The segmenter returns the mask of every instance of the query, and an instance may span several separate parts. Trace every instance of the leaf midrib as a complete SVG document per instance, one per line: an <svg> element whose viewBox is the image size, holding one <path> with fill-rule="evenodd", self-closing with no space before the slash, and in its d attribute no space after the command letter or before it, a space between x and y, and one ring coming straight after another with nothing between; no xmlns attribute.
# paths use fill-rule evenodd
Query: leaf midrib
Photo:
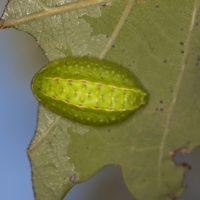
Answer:
<svg viewBox="0 0 200 200"><path fill-rule="evenodd" d="M8 20L9 21L4 21L4 19L0 20L0 29L11 27L20 24L28 22L39 19L45 17L53 15L62 13L68 11L76 10L78 9L87 7L92 6L97 4L101 4L111 2L111 0L84 0L86 1L82 1L75 3L69 4L57 7L44 7L44 6L43 2L42 5L43 11L22 17L14 19ZM37 1L41 2L39 0Z"/></svg>
<svg viewBox="0 0 200 200"><path fill-rule="evenodd" d="M160 144L160 148L158 160L158 186L161 184L162 180L161 181L162 165L162 161L164 156L164 152L166 140L169 132L170 124L171 120L173 116L174 111L179 93L186 66L188 56L190 48L191 38L192 40L192 35L194 28L195 21L200 2L199 0L194 0L194 6L193 10L190 24L187 37L186 39L185 52L182 60L180 72L178 75L176 84L175 85L175 91L171 102L169 106L169 110L166 118L166 122L164 128L163 133Z"/></svg>

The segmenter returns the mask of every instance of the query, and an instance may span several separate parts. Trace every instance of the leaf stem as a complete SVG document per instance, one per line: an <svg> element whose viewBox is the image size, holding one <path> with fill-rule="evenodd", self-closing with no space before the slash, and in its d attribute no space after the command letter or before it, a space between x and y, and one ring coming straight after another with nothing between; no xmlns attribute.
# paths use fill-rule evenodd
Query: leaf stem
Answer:
<svg viewBox="0 0 200 200"><path fill-rule="evenodd" d="M28 22L34 20L39 19L43 17L49 16L61 13L67 11L74 10L78 9L83 8L94 5L99 4L110 2L112 1L110 0L84 0L86 1L82 1L75 3L69 5L69 4L62 6L50 8L40 12L23 17L15 19L13 19L6 21L2 19L0 21L0 29L2 29L14 26L19 24Z"/></svg>

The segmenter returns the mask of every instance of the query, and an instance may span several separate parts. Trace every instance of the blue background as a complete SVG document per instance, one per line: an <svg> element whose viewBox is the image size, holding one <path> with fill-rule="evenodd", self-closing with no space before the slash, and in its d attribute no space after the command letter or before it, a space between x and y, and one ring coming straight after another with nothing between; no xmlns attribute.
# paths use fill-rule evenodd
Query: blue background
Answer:
<svg viewBox="0 0 200 200"><path fill-rule="evenodd" d="M0 30L0 156L1 160L0 165L0 199L9 200L34 200L31 179L31 170L29 161L26 152L26 150L33 136L36 126L38 103L32 94L30 85L32 77L40 68L48 62L46 58L41 51L32 37L26 33L17 31L13 29ZM122 180L121 173L119 167L113 166L104 169L85 183L75 186L64 199L71 200L133 200L126 188ZM188 162L193 168L186 173L184 185L189 183L188 188L180 200L200 200L200 194L199 188L200 184L200 148L196 148L192 154L184 154L178 153L176 159L178 164L184 162ZM1 0L0 5L0 14L1 14L8 0Z"/></svg>

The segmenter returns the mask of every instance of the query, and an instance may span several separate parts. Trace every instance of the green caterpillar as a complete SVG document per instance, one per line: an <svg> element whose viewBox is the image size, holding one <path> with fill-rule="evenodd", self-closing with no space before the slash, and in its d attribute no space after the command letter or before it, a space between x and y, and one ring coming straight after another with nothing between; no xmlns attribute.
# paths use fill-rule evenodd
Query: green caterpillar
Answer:
<svg viewBox="0 0 200 200"><path fill-rule="evenodd" d="M32 89L34 94L40 103L41 103L52 111L66 118L86 124L93 125L103 125L110 124L121 121L129 116L133 111L137 109L146 102L146 94L143 90L139 88L130 72L119 66L108 61L92 58L85 57L81 58L66 58L51 62L40 70L34 77L32 81Z"/></svg>

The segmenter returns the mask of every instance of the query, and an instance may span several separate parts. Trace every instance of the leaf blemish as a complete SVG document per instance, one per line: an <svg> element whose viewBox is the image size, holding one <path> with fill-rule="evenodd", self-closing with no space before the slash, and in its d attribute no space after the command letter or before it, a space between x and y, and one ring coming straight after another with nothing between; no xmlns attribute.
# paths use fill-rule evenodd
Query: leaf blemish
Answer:
<svg viewBox="0 0 200 200"><path fill-rule="evenodd" d="M187 163L183 162L181 165L187 169L190 170L192 169L191 166Z"/></svg>
<svg viewBox="0 0 200 200"><path fill-rule="evenodd" d="M174 91L172 86L169 86L170 93L174 93L172 92Z"/></svg>
<svg viewBox="0 0 200 200"><path fill-rule="evenodd" d="M165 59L164 58L163 63L167 63L167 59Z"/></svg>
<svg viewBox="0 0 200 200"><path fill-rule="evenodd" d="M70 182L73 183L77 180L77 175L75 174L73 174L69 179Z"/></svg>
<svg viewBox="0 0 200 200"><path fill-rule="evenodd" d="M200 64L200 55L197 55L196 66L199 66Z"/></svg>

